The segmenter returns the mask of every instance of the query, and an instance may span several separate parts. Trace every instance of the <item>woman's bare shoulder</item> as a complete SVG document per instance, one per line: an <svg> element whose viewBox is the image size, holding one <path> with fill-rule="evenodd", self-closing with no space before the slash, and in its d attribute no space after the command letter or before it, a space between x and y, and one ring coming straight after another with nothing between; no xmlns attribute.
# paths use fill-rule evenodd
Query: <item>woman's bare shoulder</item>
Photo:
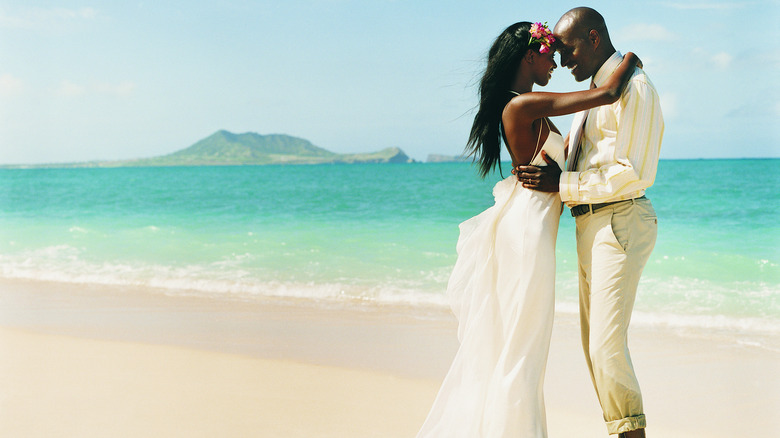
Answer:
<svg viewBox="0 0 780 438"><path fill-rule="evenodd" d="M518 115L522 115L524 108L527 108L528 104L531 102L528 97L529 94L533 94L533 92L529 92L531 93L526 93L513 97L507 104L504 109L504 114L517 116Z"/></svg>

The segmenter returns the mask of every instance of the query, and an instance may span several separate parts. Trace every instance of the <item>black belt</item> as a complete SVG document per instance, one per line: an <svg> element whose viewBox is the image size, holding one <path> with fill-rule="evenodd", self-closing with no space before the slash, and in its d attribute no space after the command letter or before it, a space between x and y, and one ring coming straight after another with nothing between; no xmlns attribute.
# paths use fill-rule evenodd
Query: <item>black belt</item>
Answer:
<svg viewBox="0 0 780 438"><path fill-rule="evenodd" d="M645 196L640 197L632 199L617 201L603 203L593 204L586 204L576 205L570 208L572 217L576 217L588 213L594 213L598 210L604 207L624 202L632 201L645 198Z"/></svg>

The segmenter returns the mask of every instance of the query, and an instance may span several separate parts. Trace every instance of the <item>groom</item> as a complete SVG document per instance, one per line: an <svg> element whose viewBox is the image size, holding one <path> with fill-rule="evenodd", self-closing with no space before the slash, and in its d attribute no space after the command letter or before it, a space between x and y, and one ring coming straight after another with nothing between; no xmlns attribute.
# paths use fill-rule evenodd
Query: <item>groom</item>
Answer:
<svg viewBox="0 0 780 438"><path fill-rule="evenodd" d="M640 389L633 368L627 344L627 332L641 272L655 244L657 229L657 219L650 200L644 196L645 189L654 183L664 127L658 93L644 72L638 67L618 102L578 114L573 123L569 139L569 164L563 173L554 161L543 155L548 166L521 166L518 176L524 187L547 192L558 192L575 217L579 274L580 313L582 340L588 366L609 432L627 438L645 437L644 429L646 425ZM575 8L564 14L554 28L562 65L569 68L577 81L592 79L591 88L601 85L623 59L611 44L604 18L591 8Z"/></svg>

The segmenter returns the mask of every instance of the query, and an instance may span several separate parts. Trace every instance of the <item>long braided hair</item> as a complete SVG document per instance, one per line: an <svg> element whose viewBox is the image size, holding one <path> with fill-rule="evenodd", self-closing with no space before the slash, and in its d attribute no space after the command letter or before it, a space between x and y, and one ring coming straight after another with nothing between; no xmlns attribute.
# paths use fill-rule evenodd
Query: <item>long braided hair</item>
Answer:
<svg viewBox="0 0 780 438"><path fill-rule="evenodd" d="M473 122L466 148L467 155L474 157L474 162L478 161L480 176L484 179L496 166L500 167L501 139L501 130L500 126L503 109L513 96L509 91L520 64L528 49L538 50L541 44L537 42L530 44L530 30L532 23L528 22L518 22L507 27L497 38L488 52L487 66L480 82L479 93L479 108Z"/></svg>

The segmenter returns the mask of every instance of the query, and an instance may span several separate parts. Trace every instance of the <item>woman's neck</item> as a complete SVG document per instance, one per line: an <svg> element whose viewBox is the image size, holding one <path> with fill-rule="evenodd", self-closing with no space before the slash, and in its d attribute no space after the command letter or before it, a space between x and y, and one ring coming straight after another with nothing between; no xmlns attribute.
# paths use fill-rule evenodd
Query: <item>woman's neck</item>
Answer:
<svg viewBox="0 0 780 438"><path fill-rule="evenodd" d="M521 94L531 92L534 84L532 80L525 78L521 76L516 77L511 86L511 90Z"/></svg>

